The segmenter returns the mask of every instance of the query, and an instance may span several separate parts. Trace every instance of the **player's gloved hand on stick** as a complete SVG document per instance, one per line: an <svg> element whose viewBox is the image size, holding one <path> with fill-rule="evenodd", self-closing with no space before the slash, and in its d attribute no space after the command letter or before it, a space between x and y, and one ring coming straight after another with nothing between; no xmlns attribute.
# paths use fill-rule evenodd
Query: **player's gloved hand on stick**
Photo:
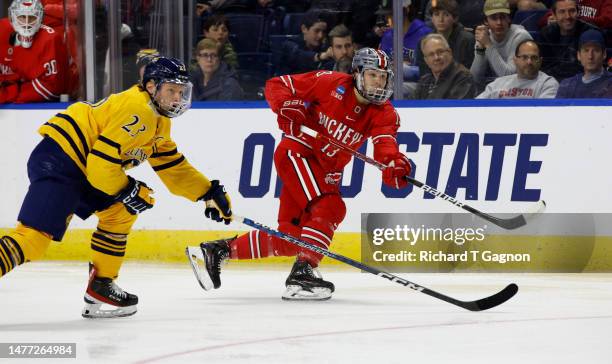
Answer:
<svg viewBox="0 0 612 364"><path fill-rule="evenodd" d="M286 100L278 112L277 120L279 127L286 135L297 136L301 135L300 127L306 120L306 107L304 101L299 99L293 100Z"/></svg>
<svg viewBox="0 0 612 364"><path fill-rule="evenodd" d="M382 172L383 183L393 188L400 189L408 185L408 182L405 177L410 175L412 168L412 163L406 156L401 153L398 153L389 160L386 168Z"/></svg>
<svg viewBox="0 0 612 364"><path fill-rule="evenodd" d="M229 196L226 192L224 186L217 180L212 180L210 189L202 196L198 200L204 200L206 204L205 215L206 217L218 222L223 222L227 225L230 224L232 215L231 202Z"/></svg>
<svg viewBox="0 0 612 364"><path fill-rule="evenodd" d="M155 201L151 195L155 192L143 182L137 180L128 175L128 185L114 197L115 201L123 203L128 212L133 215L139 214L148 209L152 208Z"/></svg>

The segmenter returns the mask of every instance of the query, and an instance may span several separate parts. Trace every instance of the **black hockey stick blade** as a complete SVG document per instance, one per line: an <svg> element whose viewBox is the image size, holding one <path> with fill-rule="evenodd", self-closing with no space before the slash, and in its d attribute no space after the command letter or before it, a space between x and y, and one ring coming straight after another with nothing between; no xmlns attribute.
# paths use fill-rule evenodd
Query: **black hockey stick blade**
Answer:
<svg viewBox="0 0 612 364"><path fill-rule="evenodd" d="M477 216L498 226L508 230L513 230L524 226L531 220L544 211L546 207L546 201L540 200L531 207L530 211L507 219L493 216L482 212L475 209L470 206L466 205L460 206L465 210L470 212Z"/></svg>
<svg viewBox="0 0 612 364"><path fill-rule="evenodd" d="M507 301L515 295L518 291L518 287L515 283L511 283L499 292L493 295L479 300L468 302L463 302L459 305L467 310L474 311L480 311L487 310L491 308L495 307Z"/></svg>
<svg viewBox="0 0 612 364"><path fill-rule="evenodd" d="M487 310L502 304L512 298L518 291L518 285L511 283L499 292L491 296L474 301L462 301L426 288L421 291L421 292L463 308L467 310L477 312Z"/></svg>

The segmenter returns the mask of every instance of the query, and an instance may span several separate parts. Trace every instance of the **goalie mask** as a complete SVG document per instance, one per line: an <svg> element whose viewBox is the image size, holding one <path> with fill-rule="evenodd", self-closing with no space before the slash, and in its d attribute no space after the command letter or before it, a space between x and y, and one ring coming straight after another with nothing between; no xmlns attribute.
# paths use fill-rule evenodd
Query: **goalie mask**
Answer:
<svg viewBox="0 0 612 364"><path fill-rule="evenodd" d="M183 62L175 58L158 57L152 59L145 68L142 81L142 87L148 91L146 86L149 80L155 82L155 92L150 94L154 105L160 114L172 118L179 116L189 109L191 105L192 84L189 78L189 74Z"/></svg>
<svg viewBox="0 0 612 364"><path fill-rule="evenodd" d="M369 101L375 104L382 104L388 100L393 94L393 82L394 76L389 58L384 51L378 50L371 48L362 48L355 53L352 63L352 70L356 83L356 88L359 94ZM367 70L373 70L386 73L387 77L386 81L383 87L366 87L363 73Z"/></svg>
<svg viewBox="0 0 612 364"><path fill-rule="evenodd" d="M9 15L11 23L17 35L17 39L20 45L24 48L31 48L33 38L40 28L43 20L43 7L40 0L14 0L9 8Z"/></svg>

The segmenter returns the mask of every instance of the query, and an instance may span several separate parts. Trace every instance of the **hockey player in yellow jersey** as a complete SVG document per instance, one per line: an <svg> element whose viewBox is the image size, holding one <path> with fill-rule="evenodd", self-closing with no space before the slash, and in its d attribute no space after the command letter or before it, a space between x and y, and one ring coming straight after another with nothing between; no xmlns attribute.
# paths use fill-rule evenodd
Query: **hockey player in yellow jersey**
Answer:
<svg viewBox="0 0 612 364"><path fill-rule="evenodd" d="M74 213L84 220L94 213L100 219L91 239L92 257L89 282L84 298L86 303L82 315L89 318L129 316L136 312L137 296L124 291L113 282L118 275L126 249L128 235L138 214L154 206L153 191L144 183L129 176L125 171L147 161L171 192L195 202L204 200L206 217L229 223L232 215L230 198L218 180L211 181L192 166L178 150L170 135L171 119L184 113L190 106L192 86L185 65L178 59L158 57L146 66L141 84L93 104L82 102L74 103L63 112L56 115L38 129L43 138L32 153L28 162L30 185L19 214L17 227L7 235L0 238L0 278L19 265L42 257L51 240L60 242Z"/></svg>

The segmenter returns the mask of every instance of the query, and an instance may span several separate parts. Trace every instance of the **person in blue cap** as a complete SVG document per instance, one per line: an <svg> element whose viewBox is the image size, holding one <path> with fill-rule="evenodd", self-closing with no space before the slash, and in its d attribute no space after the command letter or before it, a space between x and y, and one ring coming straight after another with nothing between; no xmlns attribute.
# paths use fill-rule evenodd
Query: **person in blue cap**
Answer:
<svg viewBox="0 0 612 364"><path fill-rule="evenodd" d="M605 42L603 34L600 31L592 29L585 32L579 37L579 48L577 52L577 57L583 68L583 72L562 81L556 95L556 98L612 98L612 74L604 69L604 62L607 58Z"/></svg>

